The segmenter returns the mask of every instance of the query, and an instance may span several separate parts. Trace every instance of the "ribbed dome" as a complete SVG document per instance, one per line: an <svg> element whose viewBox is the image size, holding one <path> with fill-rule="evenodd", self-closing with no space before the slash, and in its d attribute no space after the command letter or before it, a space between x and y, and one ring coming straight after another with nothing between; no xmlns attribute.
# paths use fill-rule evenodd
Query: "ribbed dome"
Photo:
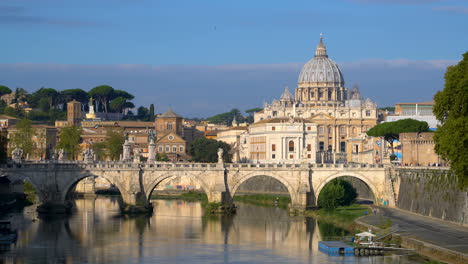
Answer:
<svg viewBox="0 0 468 264"><path fill-rule="evenodd" d="M313 58L304 65L301 71L298 82L301 83L329 82L335 83L340 86L344 86L344 80L341 71L338 66L333 60L329 59L327 53L326 49L321 36L320 42L317 46L314 58Z"/></svg>

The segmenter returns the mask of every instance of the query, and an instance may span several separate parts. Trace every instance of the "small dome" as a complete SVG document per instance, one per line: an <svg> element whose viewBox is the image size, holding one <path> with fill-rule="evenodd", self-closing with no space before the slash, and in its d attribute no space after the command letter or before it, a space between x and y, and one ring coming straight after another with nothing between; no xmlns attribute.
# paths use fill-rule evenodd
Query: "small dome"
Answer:
<svg viewBox="0 0 468 264"><path fill-rule="evenodd" d="M281 101L294 101L294 97L291 92L290 92L288 87L286 86L284 91L280 98Z"/></svg>
<svg viewBox="0 0 468 264"><path fill-rule="evenodd" d="M344 86L344 80L341 71L336 63L328 57L327 53L326 48L323 42L323 38L321 36L320 42L317 46L314 58L313 58L304 65L301 71L298 82L301 83L326 82L330 82L340 86Z"/></svg>

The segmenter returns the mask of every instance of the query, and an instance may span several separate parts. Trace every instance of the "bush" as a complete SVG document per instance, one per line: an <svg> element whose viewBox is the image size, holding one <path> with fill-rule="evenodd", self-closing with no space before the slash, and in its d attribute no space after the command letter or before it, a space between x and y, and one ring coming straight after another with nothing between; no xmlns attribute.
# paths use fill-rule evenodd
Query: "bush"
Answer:
<svg viewBox="0 0 468 264"><path fill-rule="evenodd" d="M356 197L357 199L357 194L356 190L350 183L340 179L334 179L326 185L321 192L318 199L318 206L323 208L326 210L333 210L339 206L343 206L350 205L355 202Z"/></svg>

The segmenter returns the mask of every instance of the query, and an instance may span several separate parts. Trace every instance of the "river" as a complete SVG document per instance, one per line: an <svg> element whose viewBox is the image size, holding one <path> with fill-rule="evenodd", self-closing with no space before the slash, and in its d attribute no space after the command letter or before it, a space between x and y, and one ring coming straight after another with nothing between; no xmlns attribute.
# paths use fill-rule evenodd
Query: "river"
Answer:
<svg viewBox="0 0 468 264"><path fill-rule="evenodd" d="M35 206L30 206L21 211L4 216L3 219L11 219L13 227L18 230L18 241L8 250L0 253L0 263L127 263L314 263L420 263L403 256L369 257L332 257L318 251L318 241L334 236L346 235L346 231L328 224L319 223L311 218L289 216L286 210L274 207L263 207L246 204L238 204L238 213L232 216L216 217L203 217L203 209L200 202L190 202L179 200L153 200L154 212L151 217L119 217L118 197L100 196L92 199L74 199L76 211L68 217L40 219L35 212Z"/></svg>

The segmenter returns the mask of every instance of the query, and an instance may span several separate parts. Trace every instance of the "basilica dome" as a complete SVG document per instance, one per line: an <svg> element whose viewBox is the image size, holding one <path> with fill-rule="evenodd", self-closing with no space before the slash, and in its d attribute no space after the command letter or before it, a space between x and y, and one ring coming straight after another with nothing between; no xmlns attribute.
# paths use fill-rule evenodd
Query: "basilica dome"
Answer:
<svg viewBox="0 0 468 264"><path fill-rule="evenodd" d="M344 86L344 80L341 71L336 63L328 57L325 45L321 36L320 42L317 46L314 58L313 58L304 65L299 76L298 83L316 83L320 82L333 83L337 86Z"/></svg>

